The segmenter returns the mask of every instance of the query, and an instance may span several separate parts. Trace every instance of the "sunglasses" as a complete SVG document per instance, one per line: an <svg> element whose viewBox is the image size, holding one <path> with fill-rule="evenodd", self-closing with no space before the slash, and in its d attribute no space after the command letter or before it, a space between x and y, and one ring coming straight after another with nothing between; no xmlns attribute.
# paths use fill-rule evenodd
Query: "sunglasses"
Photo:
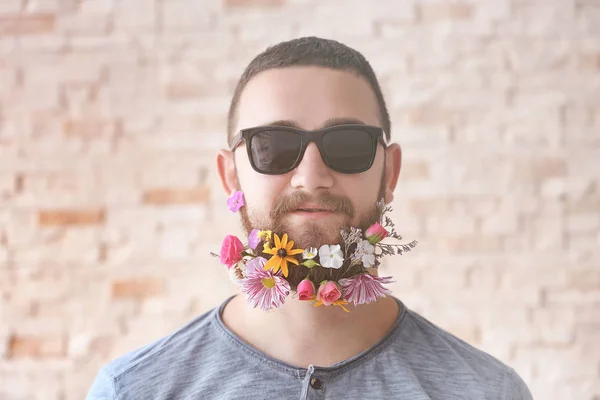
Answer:
<svg viewBox="0 0 600 400"><path fill-rule="evenodd" d="M325 164L331 169L344 174L354 174L364 172L371 167L375 158L378 142L381 141L383 148L387 145L383 129L379 127L359 124L343 124L312 131L308 131L286 126L266 126L250 128L241 130L233 139L232 152L238 147L242 140L246 140L246 148L251 165L254 170L262 174L275 175L290 172L298 166L302 159L308 145L311 141L315 143Z"/></svg>

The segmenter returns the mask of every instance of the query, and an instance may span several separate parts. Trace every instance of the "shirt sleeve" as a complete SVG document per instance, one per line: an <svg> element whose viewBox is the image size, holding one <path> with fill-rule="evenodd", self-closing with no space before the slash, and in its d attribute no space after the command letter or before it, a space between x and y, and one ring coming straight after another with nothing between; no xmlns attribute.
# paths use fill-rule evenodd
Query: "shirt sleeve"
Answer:
<svg viewBox="0 0 600 400"><path fill-rule="evenodd" d="M505 395L502 399L511 400L533 400L533 397L527 385L521 377L511 368L505 379L504 391Z"/></svg>
<svg viewBox="0 0 600 400"><path fill-rule="evenodd" d="M97 375L88 392L85 400L117 400L117 397L114 383L114 379L102 368Z"/></svg>

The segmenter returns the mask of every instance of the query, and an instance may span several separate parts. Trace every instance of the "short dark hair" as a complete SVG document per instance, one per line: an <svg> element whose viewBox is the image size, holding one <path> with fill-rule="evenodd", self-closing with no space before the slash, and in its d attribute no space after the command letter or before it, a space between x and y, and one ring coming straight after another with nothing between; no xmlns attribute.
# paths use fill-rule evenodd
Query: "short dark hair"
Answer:
<svg viewBox="0 0 600 400"><path fill-rule="evenodd" d="M317 66L356 73L357 75L365 78L373 90L377 100L380 112L380 122L388 140L390 139L391 129L391 124L389 115L378 80L370 64L361 53L337 41L312 36L299 38L279 43L269 47L253 59L248 65L237 83L229 109L227 122L228 144L231 145L240 96L248 82L255 76L261 72L271 69L295 66Z"/></svg>

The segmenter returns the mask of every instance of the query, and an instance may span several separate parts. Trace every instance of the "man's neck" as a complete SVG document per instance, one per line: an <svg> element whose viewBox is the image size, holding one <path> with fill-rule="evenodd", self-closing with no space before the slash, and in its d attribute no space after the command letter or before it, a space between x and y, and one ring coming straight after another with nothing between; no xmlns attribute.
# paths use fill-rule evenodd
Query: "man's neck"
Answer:
<svg viewBox="0 0 600 400"><path fill-rule="evenodd" d="M389 331L397 319L400 310L397 302L392 298L381 298L375 303L355 307L351 304L346 306L351 313L346 313L338 306L321 307L315 308L312 302L300 301L290 296L282 308L266 312L252 308L247 304L243 295L238 295L227 304L223 312L223 320L227 327L249 344L271 357L297 367L306 368L310 365L326 367L347 360L367 350L379 342Z"/></svg>

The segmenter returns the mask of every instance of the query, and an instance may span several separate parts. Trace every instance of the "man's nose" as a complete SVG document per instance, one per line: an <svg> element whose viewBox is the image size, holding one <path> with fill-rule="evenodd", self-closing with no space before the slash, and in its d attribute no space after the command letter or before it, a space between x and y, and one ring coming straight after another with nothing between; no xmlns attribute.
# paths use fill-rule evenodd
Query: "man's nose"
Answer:
<svg viewBox="0 0 600 400"><path fill-rule="evenodd" d="M311 141L308 145L302 159L297 167L292 173L291 185L295 188L302 188L310 192L323 188L330 188L333 184L333 177L332 172L325 163L315 143Z"/></svg>

